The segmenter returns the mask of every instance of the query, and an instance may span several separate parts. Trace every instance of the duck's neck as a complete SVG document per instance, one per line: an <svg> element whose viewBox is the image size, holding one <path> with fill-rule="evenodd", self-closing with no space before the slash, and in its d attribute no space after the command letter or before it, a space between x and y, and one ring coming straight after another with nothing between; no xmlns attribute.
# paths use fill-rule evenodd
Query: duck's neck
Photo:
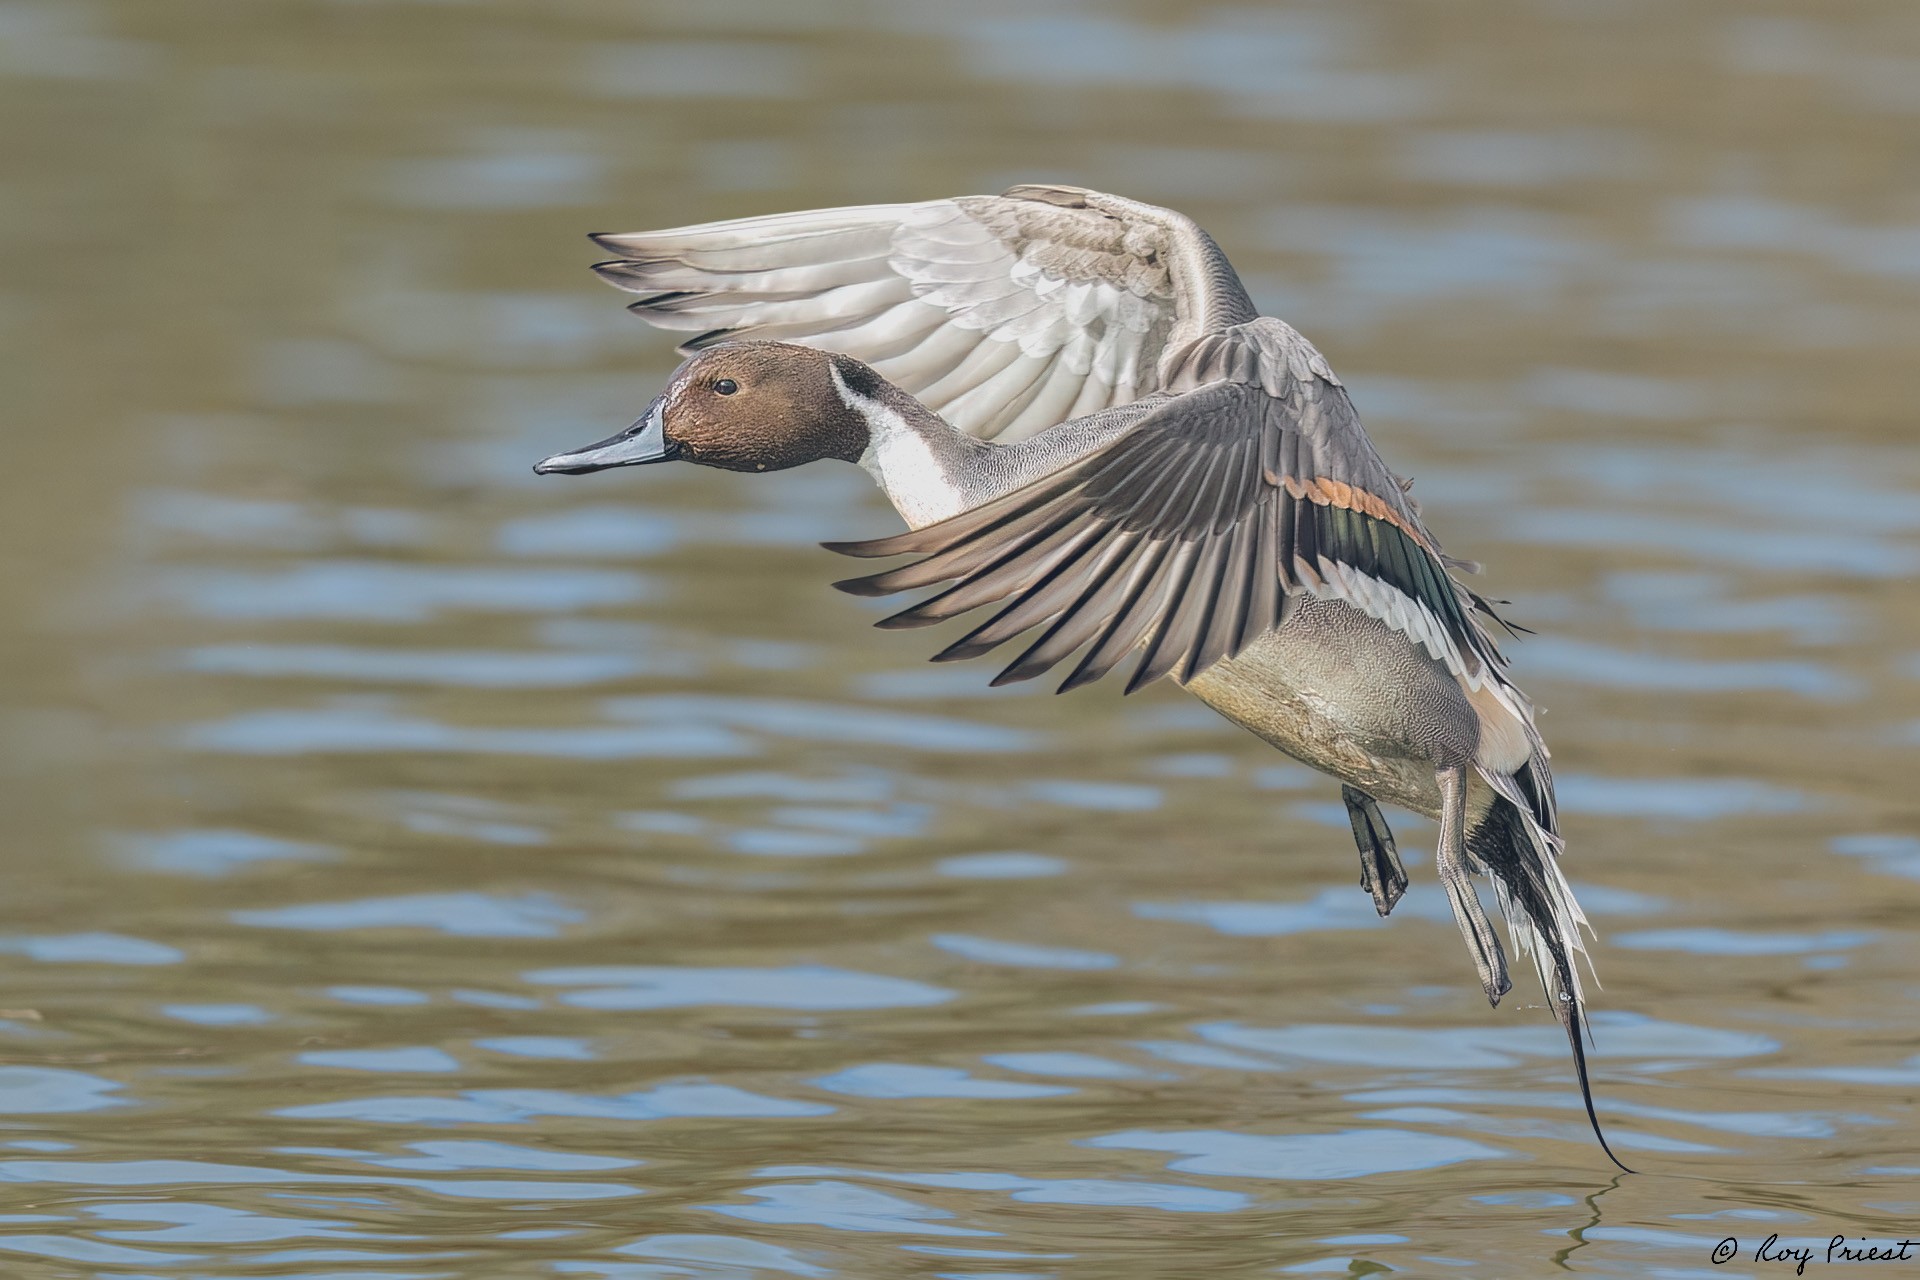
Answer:
<svg viewBox="0 0 1920 1280"><path fill-rule="evenodd" d="M858 384L843 376L837 364L832 366L835 388L849 409L867 424L869 443L857 463L872 475L902 518L913 528L923 527L964 511L994 495L981 491L983 454L992 452L995 447L961 433L910 395L877 376Z"/></svg>

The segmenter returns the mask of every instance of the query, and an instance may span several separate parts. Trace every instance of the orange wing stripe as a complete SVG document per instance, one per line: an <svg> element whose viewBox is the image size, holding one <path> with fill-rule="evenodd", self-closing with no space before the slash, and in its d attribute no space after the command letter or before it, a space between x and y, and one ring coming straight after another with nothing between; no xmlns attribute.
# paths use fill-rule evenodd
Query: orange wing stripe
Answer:
<svg viewBox="0 0 1920 1280"><path fill-rule="evenodd" d="M1290 476L1284 478L1284 487L1296 499L1305 498L1317 504L1353 510L1394 525L1431 554L1438 554L1423 532L1412 525L1398 512L1375 494L1329 477L1311 477L1303 481Z"/></svg>

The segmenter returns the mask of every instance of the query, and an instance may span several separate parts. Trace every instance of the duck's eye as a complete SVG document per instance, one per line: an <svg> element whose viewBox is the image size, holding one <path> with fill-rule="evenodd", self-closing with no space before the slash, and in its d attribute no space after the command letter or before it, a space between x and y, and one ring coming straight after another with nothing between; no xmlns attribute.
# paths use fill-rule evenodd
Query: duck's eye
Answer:
<svg viewBox="0 0 1920 1280"><path fill-rule="evenodd" d="M737 383L731 379L720 379L713 384L713 389L717 394L728 396L737 392L738 388Z"/></svg>

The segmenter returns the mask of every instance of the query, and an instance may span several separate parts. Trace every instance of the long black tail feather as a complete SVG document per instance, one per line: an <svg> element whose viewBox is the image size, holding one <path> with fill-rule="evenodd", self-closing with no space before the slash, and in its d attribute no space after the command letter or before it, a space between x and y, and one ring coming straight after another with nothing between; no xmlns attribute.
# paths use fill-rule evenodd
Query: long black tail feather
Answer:
<svg viewBox="0 0 1920 1280"><path fill-rule="evenodd" d="M1469 850L1503 886L1509 910L1519 910L1542 939L1550 960L1546 994L1567 1036L1587 1118L1604 1153L1622 1172L1634 1172L1619 1159L1608 1144L1595 1110L1584 1041L1589 1033L1577 992L1571 948L1552 909L1540 859L1550 857L1536 845L1521 811L1505 798L1498 798L1468 837Z"/></svg>

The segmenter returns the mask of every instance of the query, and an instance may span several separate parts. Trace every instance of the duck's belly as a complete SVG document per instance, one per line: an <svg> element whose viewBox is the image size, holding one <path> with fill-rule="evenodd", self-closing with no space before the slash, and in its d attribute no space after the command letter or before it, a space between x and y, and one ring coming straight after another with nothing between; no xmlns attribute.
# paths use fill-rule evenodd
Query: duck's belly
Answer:
<svg viewBox="0 0 1920 1280"><path fill-rule="evenodd" d="M1281 625L1234 658L1220 662L1188 683L1187 689L1217 711L1289 755L1385 801L1436 817L1440 804L1435 769L1472 760L1478 735L1478 719L1453 675L1403 633L1342 602L1303 597L1293 600Z"/></svg>

